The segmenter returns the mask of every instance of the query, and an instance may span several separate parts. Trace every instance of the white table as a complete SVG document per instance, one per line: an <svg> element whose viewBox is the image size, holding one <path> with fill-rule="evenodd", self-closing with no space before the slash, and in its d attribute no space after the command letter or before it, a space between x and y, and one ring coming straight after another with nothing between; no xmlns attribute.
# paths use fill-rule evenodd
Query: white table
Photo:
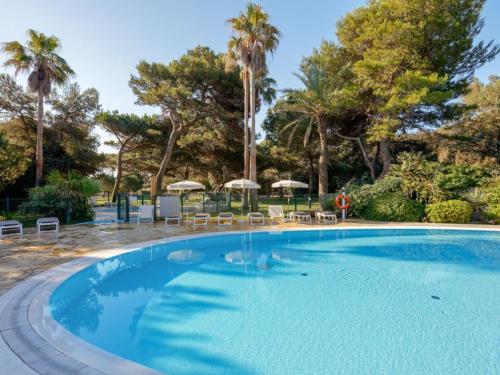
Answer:
<svg viewBox="0 0 500 375"><path fill-rule="evenodd" d="M0 221L0 237L6 236L9 235L22 235L23 233L23 226L19 221L15 220L8 220L4 221ZM17 231L13 233L4 233L4 231L11 231L13 230Z"/></svg>
<svg viewBox="0 0 500 375"><path fill-rule="evenodd" d="M38 233L42 232L42 227L43 228L49 228L48 230L46 229L43 230L45 232L53 231L58 232L59 228L59 219L56 217L49 217L45 218L41 218L37 219L36 226L37 224L37 231Z"/></svg>

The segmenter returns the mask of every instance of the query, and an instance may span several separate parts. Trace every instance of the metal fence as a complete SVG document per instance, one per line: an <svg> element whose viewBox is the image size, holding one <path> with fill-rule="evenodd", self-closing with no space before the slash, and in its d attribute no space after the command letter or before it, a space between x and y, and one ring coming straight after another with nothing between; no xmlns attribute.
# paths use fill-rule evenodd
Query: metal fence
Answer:
<svg viewBox="0 0 500 375"><path fill-rule="evenodd" d="M215 214L228 211L238 214L244 211L248 213L248 208L242 208L242 194L239 192L199 192L184 193L180 194L181 204L181 215L188 215L200 212L211 213ZM330 202L334 198L334 194L328 194L323 196L313 195L302 195L258 196L259 211L266 213L269 205L282 205L285 211L306 211L317 210L330 206ZM153 201L152 197L148 194L128 194L120 193L117 197L116 206L117 220L127 222L137 217L140 205L155 205L155 216L159 211L159 196Z"/></svg>

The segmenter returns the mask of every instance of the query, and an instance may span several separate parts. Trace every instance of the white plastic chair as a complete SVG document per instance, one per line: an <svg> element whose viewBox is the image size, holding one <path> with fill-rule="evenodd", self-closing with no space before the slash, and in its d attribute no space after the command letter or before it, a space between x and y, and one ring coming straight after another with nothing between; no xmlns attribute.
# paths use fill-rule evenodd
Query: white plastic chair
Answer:
<svg viewBox="0 0 500 375"><path fill-rule="evenodd" d="M210 216L210 214L208 213L196 213L192 218L193 223L193 227L203 226L207 227L209 222Z"/></svg>
<svg viewBox="0 0 500 375"><path fill-rule="evenodd" d="M272 224L276 221L283 221L281 222L287 221L287 220L284 213L282 205L269 205L268 208L268 216L270 217L271 223Z"/></svg>
<svg viewBox="0 0 500 375"><path fill-rule="evenodd" d="M154 206L152 205L140 205L139 208L139 212L137 220L137 224L139 224L142 220L146 220L151 222L152 224L154 221Z"/></svg>
<svg viewBox="0 0 500 375"><path fill-rule="evenodd" d="M233 214L229 212L220 212L217 218L217 222L219 226L229 226L233 224Z"/></svg>
<svg viewBox="0 0 500 375"><path fill-rule="evenodd" d="M247 219L249 224L252 225L264 225L265 223L265 218L263 214L259 212L251 212L247 214Z"/></svg>

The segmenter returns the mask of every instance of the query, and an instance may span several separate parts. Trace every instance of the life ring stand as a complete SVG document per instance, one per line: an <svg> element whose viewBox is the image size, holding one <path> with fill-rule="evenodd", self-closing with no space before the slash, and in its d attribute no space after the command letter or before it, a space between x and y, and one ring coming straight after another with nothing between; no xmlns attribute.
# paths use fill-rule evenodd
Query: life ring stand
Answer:
<svg viewBox="0 0 500 375"><path fill-rule="evenodd" d="M351 200L350 199L348 196L342 193L343 194L339 194L336 198L335 203L338 208L343 210L349 208ZM345 201L345 204L342 205L342 199L346 200Z"/></svg>

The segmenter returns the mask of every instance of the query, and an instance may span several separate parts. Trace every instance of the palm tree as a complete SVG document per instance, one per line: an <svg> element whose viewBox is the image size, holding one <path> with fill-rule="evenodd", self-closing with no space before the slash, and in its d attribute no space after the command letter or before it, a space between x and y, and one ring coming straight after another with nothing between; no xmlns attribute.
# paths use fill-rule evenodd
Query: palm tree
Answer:
<svg viewBox="0 0 500 375"><path fill-rule="evenodd" d="M249 57L244 48L238 47L238 39L232 36L228 44L228 51L226 63L228 70L232 69L234 63L236 62L240 65L241 69L240 75L243 83L244 95L244 119L243 123L244 127L244 178L249 179L249 129L248 125L249 113L249 80L248 75L249 69L248 65L249 65L248 57ZM245 189L243 192L243 201L242 203L244 211L248 209L248 195Z"/></svg>
<svg viewBox="0 0 500 375"><path fill-rule="evenodd" d="M280 33L278 29L269 23L269 16L260 5L248 4L245 12L240 13L239 17L228 20L235 34L231 39L228 46L238 58L238 60L246 71L248 76L248 83L250 115L251 121L250 146L250 158L249 178L253 181L257 181L256 154L256 135L255 124L256 102L256 83L259 77L266 68L266 53L269 52L273 53L278 46ZM252 194L252 210L257 209L257 198L255 194Z"/></svg>
<svg viewBox="0 0 500 375"><path fill-rule="evenodd" d="M306 125L305 138L305 144L315 127L318 133L320 142L319 173L319 183L318 192L321 197L328 193L328 144L327 140L328 122L328 117L332 109L332 95L334 91L332 90L331 81L326 78L324 70L314 63L301 66L301 74L294 74L300 79L304 86L302 90L294 90L290 89L284 90L285 96L283 101L278 103L277 110L284 112L298 113L298 117L287 125L283 130L290 129L293 135L299 126Z"/></svg>
<svg viewBox="0 0 500 375"><path fill-rule="evenodd" d="M49 95L51 91L52 83L59 85L64 84L74 73L65 60L56 53L61 45L59 39L54 36L48 36L30 29L27 33L28 39L25 46L16 41L9 42L3 44L2 50L9 55L9 59L3 64L8 67L14 67L16 76L19 72L30 72L28 78L28 85L29 89L38 95L37 130L36 159L36 185L40 186L43 175L43 134L44 98Z"/></svg>

